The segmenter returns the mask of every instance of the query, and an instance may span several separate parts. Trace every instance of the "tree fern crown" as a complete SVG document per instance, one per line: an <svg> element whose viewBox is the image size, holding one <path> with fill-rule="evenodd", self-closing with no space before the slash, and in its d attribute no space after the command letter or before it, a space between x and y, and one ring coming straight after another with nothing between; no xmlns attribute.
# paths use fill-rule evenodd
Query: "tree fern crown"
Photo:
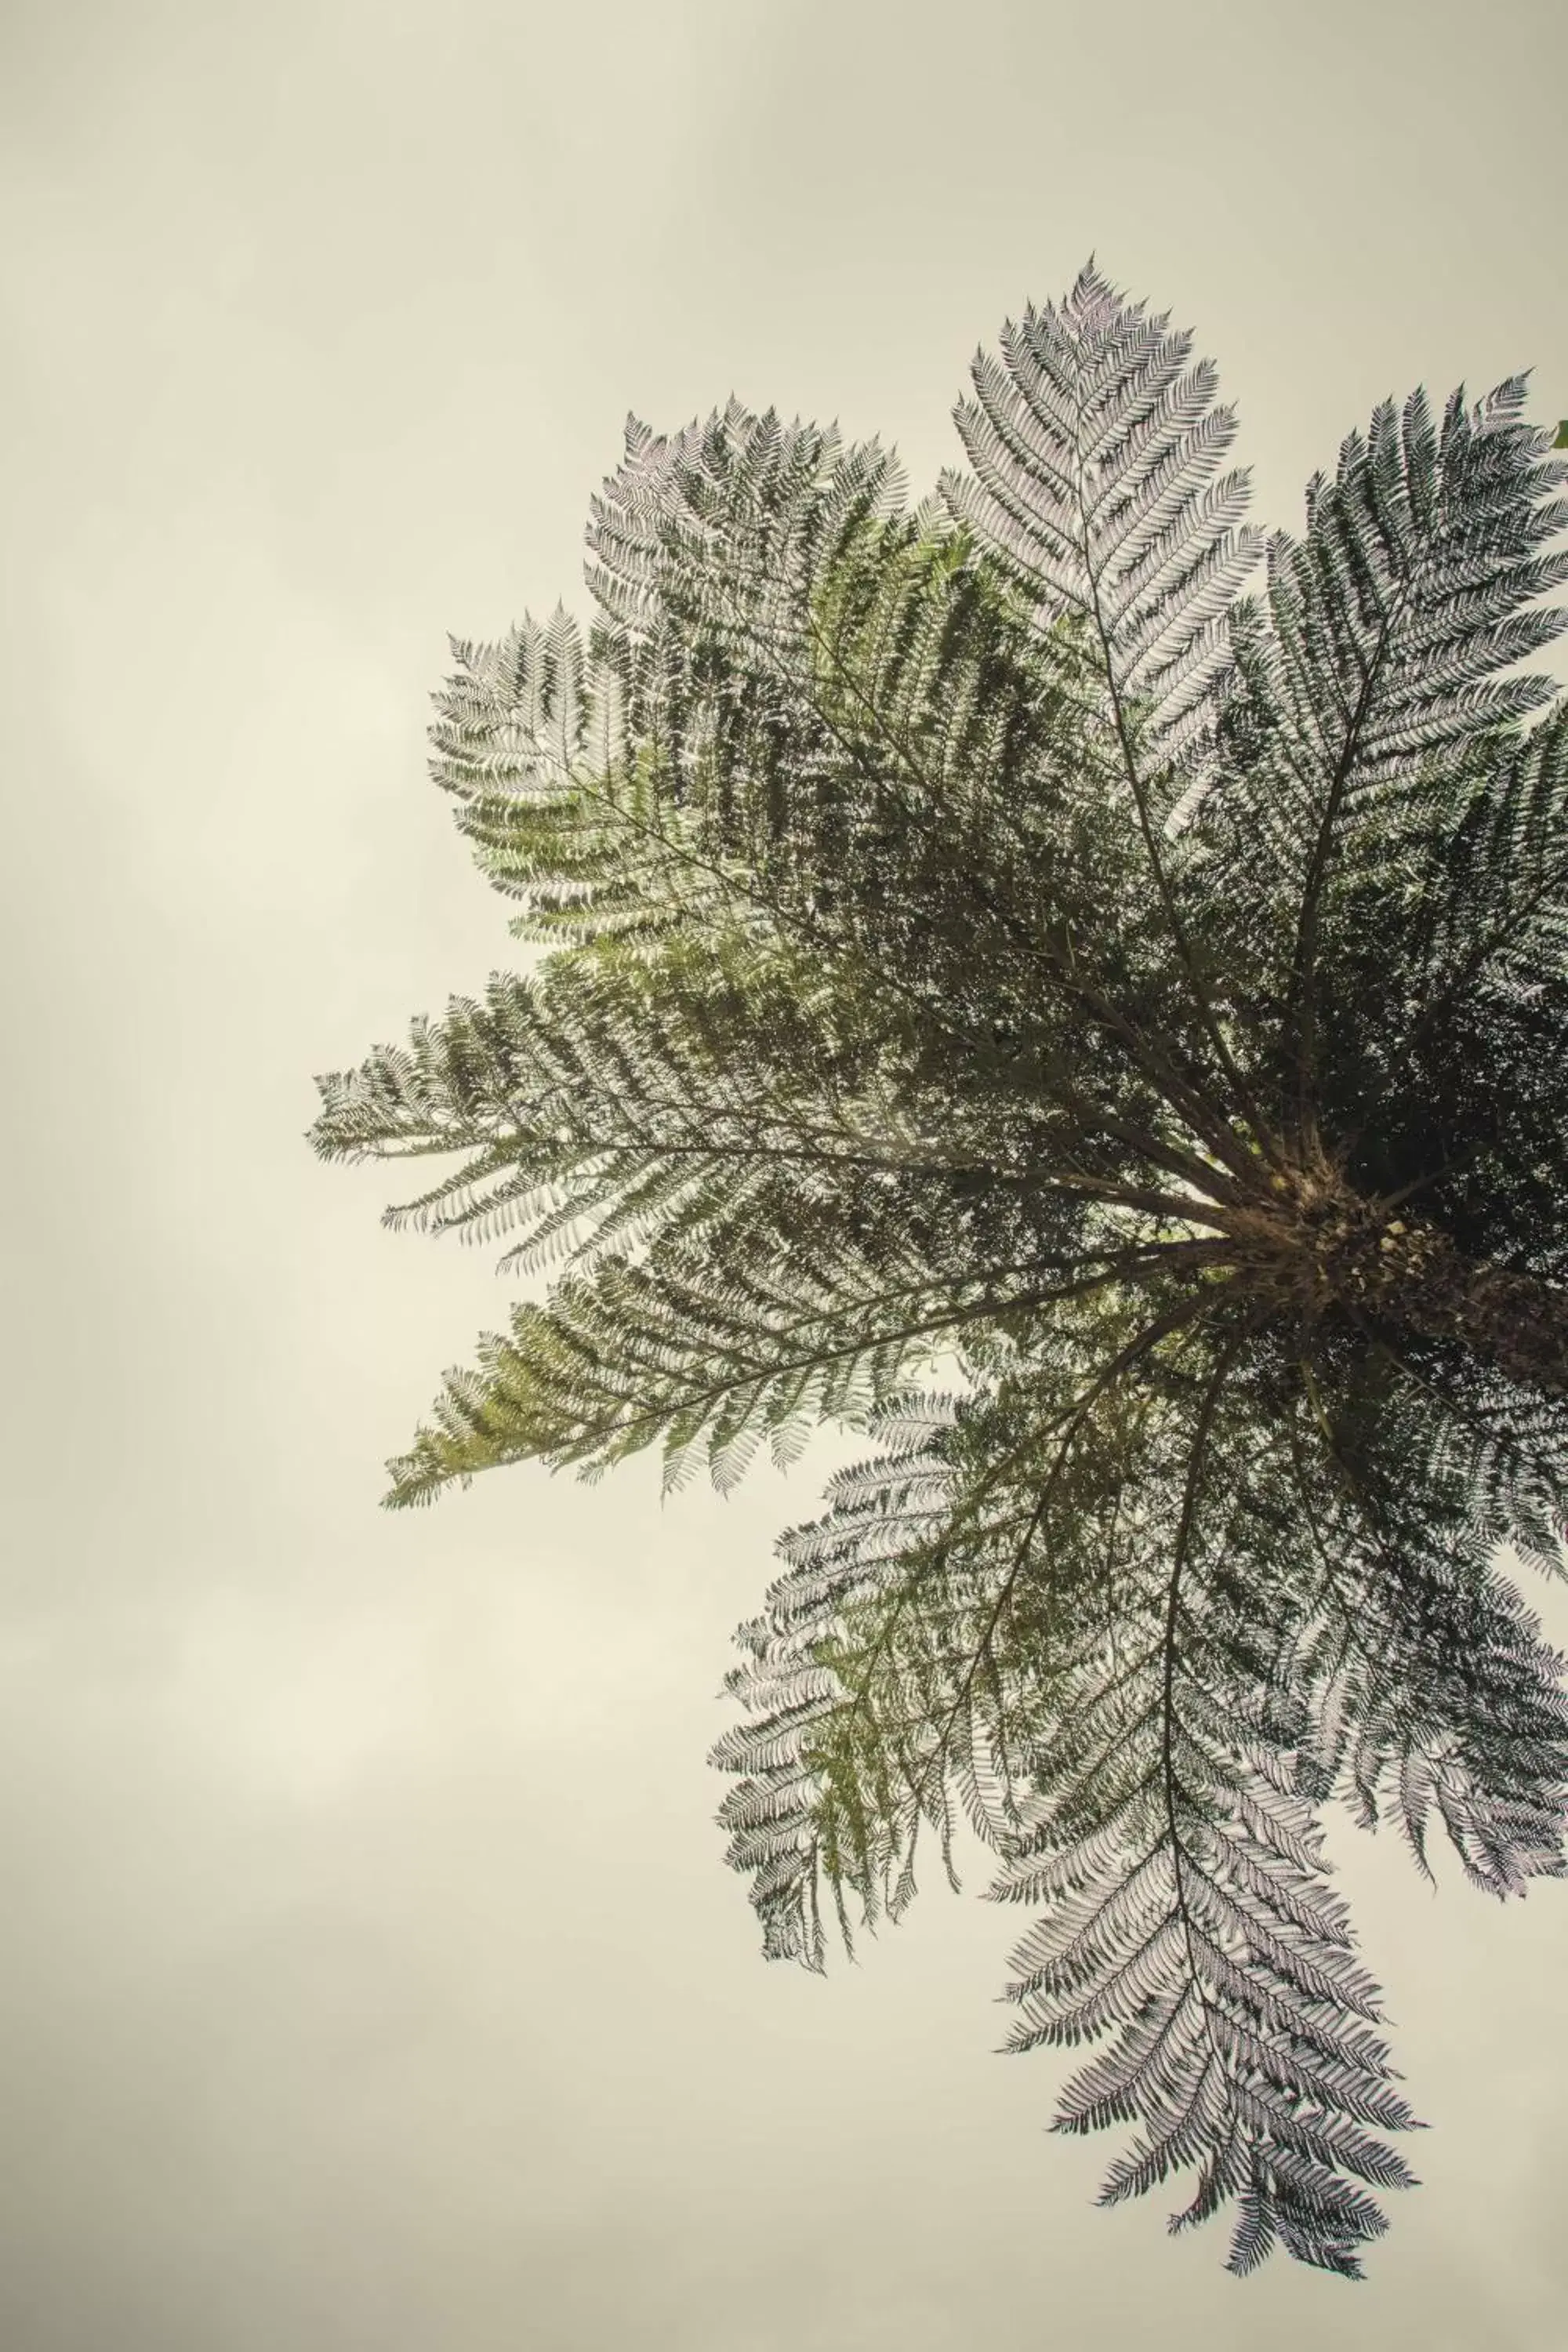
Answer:
<svg viewBox="0 0 1568 2352"><path fill-rule="evenodd" d="M961 1819L998 1860L993 1895L1037 1915L1016 1956L1012 2047L1079 2051L1058 2126L1131 2128L1107 2202L1187 2176L1175 2228L1228 2209L1237 2273L1270 2250L1351 2276L1408 2168L1387 2137L1415 2127L1321 1845L1325 1807L1392 1826L1424 1872L1445 1838L1463 1876L1500 1897L1562 1874L1568 1723L1560 1670L1510 1570L1561 1568L1568 1445L1568 1216L1562 1154L1568 1044L1568 712L1526 662L1560 631L1567 468L1525 416L1522 377L1482 398L1385 402L1310 487L1300 537L1254 531L1212 364L1089 266L1063 301L1007 324L955 413L966 464L913 509L892 452L736 403L665 438L636 421L590 514L587 623L559 611L487 646L458 643L432 729L435 777L535 961L320 1084L319 1152L443 1163L387 1222L502 1245L534 1290L444 1391L392 1475L397 1507L525 1458L594 1475L646 1445L728 1486L764 1446L783 1465L823 1420L865 1435L739 1640L722 1817L773 1956L822 1968L828 1937L902 1915L928 1831L952 1876Z"/></svg>

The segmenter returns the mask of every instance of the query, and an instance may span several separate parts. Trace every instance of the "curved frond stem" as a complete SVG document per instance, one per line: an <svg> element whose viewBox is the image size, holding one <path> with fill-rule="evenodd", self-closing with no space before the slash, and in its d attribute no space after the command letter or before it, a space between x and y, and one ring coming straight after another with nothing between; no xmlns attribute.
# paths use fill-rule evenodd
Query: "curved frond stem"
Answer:
<svg viewBox="0 0 1568 2352"><path fill-rule="evenodd" d="M1161 1769L1168 1839L1172 1849L1175 1900L1183 1931L1190 1983L1195 1987L1202 2006L1212 2063L1223 2068L1224 2062L1215 2032L1212 2011L1194 1941L1194 1930L1183 1874L1190 1863L1181 1838L1174 1754L1176 1734L1175 1678L1178 1658L1178 1626L1181 1584L1189 1559L1213 1424L1227 1379L1255 1325L1250 1318L1232 1333L1222 1348L1198 1403L1167 1584L1163 1640Z"/></svg>
<svg viewBox="0 0 1568 2352"><path fill-rule="evenodd" d="M1075 485L1093 625L1100 640L1115 732L1147 859L1164 919L1201 1025L1231 1090L1236 1106L1261 1156L1273 1168L1282 1164L1272 1132L1231 1053L1208 992L1204 985L1159 847L1142 769L1133 745L1125 705L1117 675L1114 639L1104 614L1100 575L1089 551L1091 544L1080 467Z"/></svg>
<svg viewBox="0 0 1568 2352"><path fill-rule="evenodd" d="M1356 763L1382 662L1404 597L1403 584L1399 598L1384 616L1337 761L1309 858L1290 963L1284 1023L1295 1061L1296 1104L1291 1140L1299 1150L1313 1155L1321 1146L1311 1098L1316 1069L1316 995L1318 938L1322 896L1345 795Z"/></svg>

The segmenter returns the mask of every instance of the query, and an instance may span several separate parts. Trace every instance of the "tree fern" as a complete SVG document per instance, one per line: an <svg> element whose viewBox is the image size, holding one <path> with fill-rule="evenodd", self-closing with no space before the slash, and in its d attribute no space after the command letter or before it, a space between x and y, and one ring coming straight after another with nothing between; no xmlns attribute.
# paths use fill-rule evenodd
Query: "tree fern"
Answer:
<svg viewBox="0 0 1568 2352"><path fill-rule="evenodd" d="M593 621L527 619L494 646L458 646L433 730L436 774L480 865L544 960L321 1082L320 1153L447 1162L388 1222L493 1244L544 1286L458 1371L392 1475L397 1506L511 1460L599 1471L644 1444L730 1484L764 1444L786 1463L816 1420L868 1432L874 1448L796 1530L728 1685L744 1716L713 1752L735 1783L721 1811L773 1956L824 1966L829 1908L846 1938L907 1908L927 1831L951 1874L961 1817L997 1858L993 1895L1038 1913L1016 1958L1014 2047L1098 2045L1062 2095L1062 2130L1133 2129L1101 2192L1110 2201L1191 2174L1176 2228L1232 2210L1231 2268L1248 2272L1269 2249L1350 2275L1407 2168L1382 2136L1412 2126L1320 1843L1325 1805L1394 1830L1426 1871L1443 1835L1473 1884L1500 1895L1562 1873L1568 1725L1558 1659L1499 1561L1560 1569L1568 1468L1568 1223L1561 1152L1568 1041L1568 738L1560 698L1516 667L1558 631L1564 467L1524 419L1522 378L1472 404L1384 403L1309 489L1303 536L1269 539L1262 593L1241 593L1259 553L1212 365L1089 267L1064 300L1007 325L955 414L969 464L912 510L892 453L736 404L666 438L634 421L588 526Z"/></svg>

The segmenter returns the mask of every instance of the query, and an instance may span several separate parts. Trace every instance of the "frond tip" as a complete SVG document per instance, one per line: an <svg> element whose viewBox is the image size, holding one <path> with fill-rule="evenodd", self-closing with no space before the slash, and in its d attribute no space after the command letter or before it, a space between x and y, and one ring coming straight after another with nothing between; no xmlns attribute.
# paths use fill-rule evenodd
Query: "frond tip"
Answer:
<svg viewBox="0 0 1568 2352"><path fill-rule="evenodd" d="M952 511L1026 583L1047 620L1069 612L1080 617L1096 641L1104 687L1120 725L1141 713L1144 746L1154 758L1169 759L1204 725L1213 688L1226 661L1225 614L1262 549L1261 534L1242 523L1248 491L1246 471L1215 472L1236 433L1234 411L1214 404L1216 373L1208 360L1188 367L1193 337L1124 299L1089 264L1066 299L1004 325L1000 358L979 352L972 368L975 394L953 412L973 476L944 475L942 488Z"/></svg>

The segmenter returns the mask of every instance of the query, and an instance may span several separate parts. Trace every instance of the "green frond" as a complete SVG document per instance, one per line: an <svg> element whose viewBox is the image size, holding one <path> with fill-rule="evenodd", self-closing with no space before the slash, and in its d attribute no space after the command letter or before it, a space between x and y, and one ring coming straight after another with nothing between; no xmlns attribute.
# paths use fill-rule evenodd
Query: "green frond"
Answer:
<svg viewBox="0 0 1568 2352"><path fill-rule="evenodd" d="M967 1172L946 1164L942 1145L911 1120L887 1067L898 1042L822 970L736 933L668 939L655 952L605 940L589 956L557 958L531 979L495 974L482 1004L455 998L443 1022L416 1021L408 1049L382 1046L357 1070L319 1078L323 1108L310 1136L323 1158L467 1156L461 1165L416 1199L385 1213L388 1224L486 1240L507 1232L519 1235L504 1264L528 1268L567 1254L579 1264L616 1241L624 1245L658 1232L752 1220L747 1188L794 1180L797 1213L806 1213L812 1191L830 1192L837 1217L848 1213L854 1187L924 1172L945 1184Z"/></svg>
<svg viewBox="0 0 1568 2352"><path fill-rule="evenodd" d="M605 1255L591 1275L563 1276L546 1306L526 1303L512 1311L510 1335L481 1338L479 1371L449 1371L433 1418L407 1454L392 1464L391 1505L428 1501L442 1486L504 1463L535 1458L552 1467L575 1465L591 1475L657 1441L664 1446L667 1484L679 1484L701 1451L721 1489L740 1477L763 1438L786 1461L802 1428L825 1421L853 1426L974 1321L1003 1325L1035 1303L1039 1287L1011 1268L935 1278L911 1262L893 1279L882 1253L843 1241L819 1259L783 1231L771 1249L718 1273L709 1252L680 1242L651 1251L640 1264Z"/></svg>

